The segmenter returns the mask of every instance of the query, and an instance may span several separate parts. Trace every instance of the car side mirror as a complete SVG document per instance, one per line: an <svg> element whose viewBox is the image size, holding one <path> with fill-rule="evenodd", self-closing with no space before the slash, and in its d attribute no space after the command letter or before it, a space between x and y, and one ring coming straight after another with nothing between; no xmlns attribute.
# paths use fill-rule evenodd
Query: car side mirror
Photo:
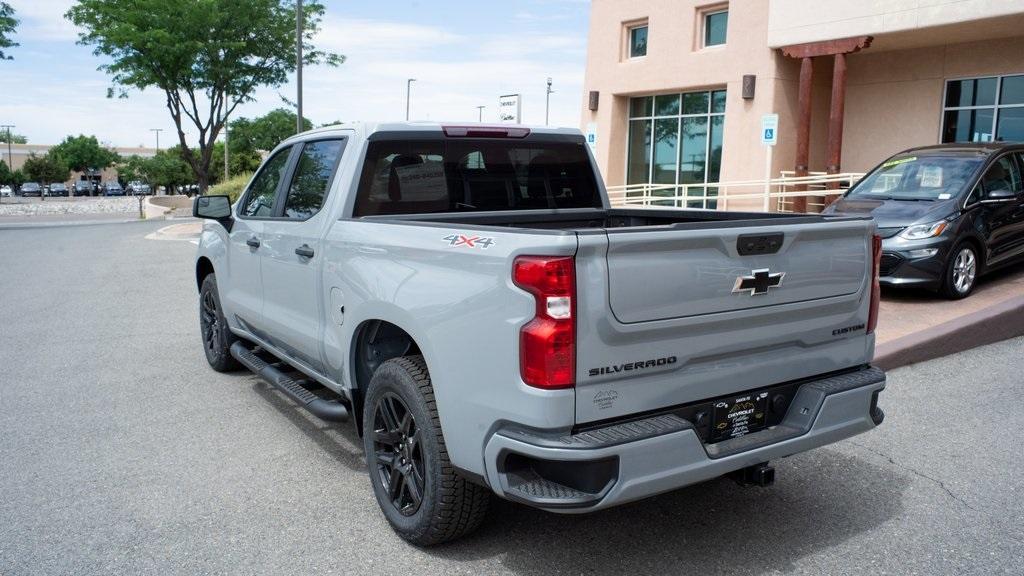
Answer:
<svg viewBox="0 0 1024 576"><path fill-rule="evenodd" d="M1001 188L988 191L985 196L985 200L996 202L1004 202L1016 199L1016 193L1006 188Z"/></svg>
<svg viewBox="0 0 1024 576"><path fill-rule="evenodd" d="M193 205L193 216L199 218L215 220L224 224L230 231L231 223L231 202L229 196L225 195L211 195L209 196L199 196L195 198Z"/></svg>

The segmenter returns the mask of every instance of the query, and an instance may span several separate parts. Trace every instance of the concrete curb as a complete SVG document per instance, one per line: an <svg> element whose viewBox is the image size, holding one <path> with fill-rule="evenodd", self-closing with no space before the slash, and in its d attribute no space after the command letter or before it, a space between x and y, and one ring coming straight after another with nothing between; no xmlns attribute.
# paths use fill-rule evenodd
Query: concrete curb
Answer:
<svg viewBox="0 0 1024 576"><path fill-rule="evenodd" d="M147 196L144 203L144 210L146 219L151 219L170 218L174 214L191 215L191 198L183 196Z"/></svg>
<svg viewBox="0 0 1024 576"><path fill-rule="evenodd" d="M1024 296L1017 296L978 311L876 346L874 364L887 370L940 357L1008 339L1024 335Z"/></svg>

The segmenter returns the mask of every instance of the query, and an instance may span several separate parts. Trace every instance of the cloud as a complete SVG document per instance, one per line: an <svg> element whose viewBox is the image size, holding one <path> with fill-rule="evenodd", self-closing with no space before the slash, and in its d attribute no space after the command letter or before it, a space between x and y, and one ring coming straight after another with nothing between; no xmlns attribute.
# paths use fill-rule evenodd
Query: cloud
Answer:
<svg viewBox="0 0 1024 576"><path fill-rule="evenodd" d="M348 55L354 53L378 54L383 53L412 53L439 46L449 45L465 41L463 36L438 27L382 20L343 18L326 16L321 24L321 30L316 39L317 47Z"/></svg>
<svg viewBox="0 0 1024 576"><path fill-rule="evenodd" d="M34 41L75 41L78 37L78 29L63 16L74 4L73 0L7 0L15 11L15 16L21 21L17 34L21 42L30 39Z"/></svg>

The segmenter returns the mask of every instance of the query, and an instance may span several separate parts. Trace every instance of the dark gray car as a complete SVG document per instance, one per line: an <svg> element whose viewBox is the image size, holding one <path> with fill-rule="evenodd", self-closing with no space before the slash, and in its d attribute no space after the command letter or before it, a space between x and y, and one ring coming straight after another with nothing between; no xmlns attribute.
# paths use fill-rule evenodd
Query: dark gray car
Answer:
<svg viewBox="0 0 1024 576"><path fill-rule="evenodd" d="M1024 145L1004 143L973 144L961 143L910 149L887 159L851 188L844 197L826 209L826 213L872 214L884 241L880 281L883 285L919 287L936 291L952 299L967 297L974 288L978 276L996 268L1021 261L1024 251Z"/></svg>

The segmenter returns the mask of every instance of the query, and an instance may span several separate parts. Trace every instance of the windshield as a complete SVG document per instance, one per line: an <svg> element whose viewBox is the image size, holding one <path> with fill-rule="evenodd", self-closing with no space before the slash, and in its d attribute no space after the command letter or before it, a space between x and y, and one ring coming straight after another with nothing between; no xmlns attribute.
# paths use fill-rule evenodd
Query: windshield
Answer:
<svg viewBox="0 0 1024 576"><path fill-rule="evenodd" d="M917 156L900 154L886 161L860 181L849 192L847 197L856 198L932 201L949 199L958 196L966 187L972 176L982 163L984 158L976 157L950 156Z"/></svg>

